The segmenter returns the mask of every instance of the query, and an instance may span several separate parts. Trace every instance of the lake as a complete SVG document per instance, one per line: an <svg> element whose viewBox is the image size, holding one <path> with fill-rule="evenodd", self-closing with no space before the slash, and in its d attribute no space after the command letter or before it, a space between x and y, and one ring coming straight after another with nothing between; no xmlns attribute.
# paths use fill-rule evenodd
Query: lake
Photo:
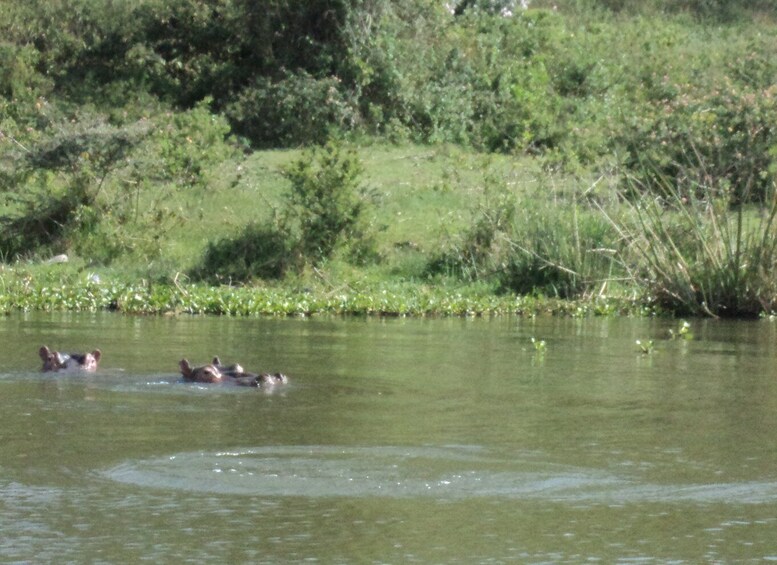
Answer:
<svg viewBox="0 0 777 565"><path fill-rule="evenodd" d="M777 334L774 322L691 320L693 340L666 339L678 320L537 318L457 319L260 319L217 317L136 317L113 314L14 313L0 319L3 366L0 370L0 560L4 562L373 563L758 563L777 560ZM271 390L180 383L177 366L181 357L202 365L215 355L255 371L283 371L291 384ZM43 344L62 351L103 350L99 372L92 374L41 374L37 350ZM635 340L653 340L652 352L644 355ZM544 352L534 348L531 337L547 342Z"/></svg>

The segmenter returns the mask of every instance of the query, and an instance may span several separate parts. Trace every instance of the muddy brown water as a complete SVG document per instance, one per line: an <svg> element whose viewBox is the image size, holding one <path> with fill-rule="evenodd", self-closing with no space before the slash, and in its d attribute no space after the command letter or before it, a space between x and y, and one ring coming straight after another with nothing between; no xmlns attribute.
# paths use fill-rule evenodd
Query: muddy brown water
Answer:
<svg viewBox="0 0 777 565"><path fill-rule="evenodd" d="M260 319L205 317L131 317L112 314L14 314L0 320L0 561L5 562L488 563L759 563L777 560L777 332L774 322L692 321L694 341L665 340L678 321L617 319ZM226 362L238 361L248 369L289 373L291 384L272 391L179 383L176 364L183 357L200 364L217 354ZM93 375L40 374L37 351L41 343L60 350L102 349L101 369ZM654 340L654 353L640 354L634 340ZM544 355L532 348L531 337L547 341Z"/></svg>

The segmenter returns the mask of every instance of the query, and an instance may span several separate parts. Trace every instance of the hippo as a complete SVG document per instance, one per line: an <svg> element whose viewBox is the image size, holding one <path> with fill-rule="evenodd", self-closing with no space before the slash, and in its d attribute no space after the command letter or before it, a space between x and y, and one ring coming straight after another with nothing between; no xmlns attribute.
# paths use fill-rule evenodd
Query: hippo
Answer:
<svg viewBox="0 0 777 565"><path fill-rule="evenodd" d="M182 376L186 382L211 383L223 383L224 377L220 370L214 364L209 364L199 367L192 367L187 359L182 359L179 364Z"/></svg>
<svg viewBox="0 0 777 565"><path fill-rule="evenodd" d="M221 363L220 358L217 356L213 358L211 364L214 366L224 375L234 378L245 374L245 370L239 363L235 363L231 365L225 365Z"/></svg>
<svg viewBox="0 0 777 565"><path fill-rule="evenodd" d="M231 365L224 365L218 357L214 357L211 365L217 368L221 374L225 376L234 384L241 386L265 387L289 383L288 377L282 373L250 373L244 370L242 365L235 363Z"/></svg>
<svg viewBox="0 0 777 565"><path fill-rule="evenodd" d="M45 372L77 372L79 371L92 372L96 371L101 357L101 351L96 349L90 353L72 353L68 354L50 350L47 346L43 345L39 350L39 355L43 362L42 370Z"/></svg>
<svg viewBox="0 0 777 565"><path fill-rule="evenodd" d="M262 384L270 385L287 384L288 382L288 378L285 374L278 372L270 374L266 373L262 373L259 377L261 380Z"/></svg>

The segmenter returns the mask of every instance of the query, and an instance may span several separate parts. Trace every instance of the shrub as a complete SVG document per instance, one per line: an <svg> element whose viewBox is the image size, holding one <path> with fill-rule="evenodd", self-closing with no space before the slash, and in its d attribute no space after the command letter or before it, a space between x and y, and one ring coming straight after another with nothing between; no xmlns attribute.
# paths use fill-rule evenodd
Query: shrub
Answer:
<svg viewBox="0 0 777 565"><path fill-rule="evenodd" d="M441 252L431 257L426 270L427 275L443 274L471 281L492 279L503 267L508 252L506 248L507 239L517 212L517 204L514 194L505 188L496 177L489 173L484 176L484 187L483 194L476 207L470 227L461 233L453 235L445 244Z"/></svg>
<svg viewBox="0 0 777 565"><path fill-rule="evenodd" d="M329 142L326 146L308 151L298 160L287 167L283 172L291 185L286 201L288 208L285 212L289 224L293 224L298 234L298 245L301 256L316 265L331 256L337 248L346 244L359 256L364 257L371 241L365 210L369 201L366 190L361 185L362 167L355 152L348 150L333 142Z"/></svg>
<svg viewBox="0 0 777 565"><path fill-rule="evenodd" d="M487 106L479 108L478 113L484 116L481 128L482 141L488 151L540 153L545 150L558 146L565 134L562 120L561 99L554 90L550 75L543 61L526 62L521 68L512 70L501 77L499 81L506 82L503 88L495 90L494 96Z"/></svg>
<svg viewBox="0 0 777 565"><path fill-rule="evenodd" d="M356 122L357 114L353 104L343 92L342 84L337 77L317 79L303 71L288 73L280 80L274 80L268 77L257 78L252 86L243 90L234 102L228 105L225 111L232 123L235 132L247 138L255 147L289 147L314 143L322 144L334 134L351 130Z"/></svg>
<svg viewBox="0 0 777 565"><path fill-rule="evenodd" d="M43 251L61 251L71 243L75 234L91 229L104 208L100 197L109 176L122 166L125 158L147 134L147 128L141 126L123 129L113 128L97 121L63 125L58 133L39 139L35 145L19 149L10 155L10 166L0 174L0 190L9 205L9 214L0 219L3 229L0 238L0 252L6 258ZM98 216L88 210L95 207Z"/></svg>
<svg viewBox="0 0 777 565"><path fill-rule="evenodd" d="M230 131L230 125L224 117L212 113L209 108L211 100L207 98L187 111L163 113L156 117L153 132L142 156L146 170L145 174L158 180L171 181L182 187L204 187L207 173L227 159L237 156L237 151L228 138Z"/></svg>
<svg viewBox="0 0 777 565"><path fill-rule="evenodd" d="M672 196L675 192L683 198L724 197L733 205L743 202L763 202L768 198L777 170L777 87L754 89L740 86L728 81L711 92L686 91L670 100L663 100L652 105L652 114L631 131L624 128L621 140L625 149L624 165L627 171L630 187L662 195L668 189Z"/></svg>
<svg viewBox="0 0 777 565"><path fill-rule="evenodd" d="M36 71L36 66L40 60L40 54L32 45L16 45L4 43L0 43L0 96L29 103L37 94L50 92L51 81Z"/></svg>
<svg viewBox="0 0 777 565"><path fill-rule="evenodd" d="M353 262L362 263L375 257L375 240L364 214L368 201L366 191L360 186L361 165L354 153L331 141L323 147L306 151L303 156L284 169L284 174L290 183L290 189L284 199L284 206L268 225L250 223L236 237L225 237L208 245L201 264L190 273L194 278L216 282L246 282L254 278L279 279L291 272L300 272L307 263L317 266L339 250Z"/></svg>
<svg viewBox="0 0 777 565"><path fill-rule="evenodd" d="M518 198L495 177L487 176L483 195L469 228L451 238L442 252L431 259L427 267L426 275L444 274L470 281L484 281L494 283L501 291L522 294L539 294L563 298L574 298L604 289L610 281L622 274L616 262L617 233L601 214L582 198L540 192Z"/></svg>
<svg viewBox="0 0 777 565"><path fill-rule="evenodd" d="M255 278L268 279L280 279L293 264L293 257L289 239L276 225L261 225L252 223L247 225L237 237L226 237L208 244L201 264L191 274L195 279L208 281L215 284L235 282L245 282Z"/></svg>
<svg viewBox="0 0 777 565"><path fill-rule="evenodd" d="M533 207L527 202L519 207L520 213L515 219L509 238L509 252L498 278L502 290L522 294L539 294L567 299L577 298L604 291L611 282L620 277L621 270L615 259L617 244L616 232L600 214L583 202L541 202Z"/></svg>
<svg viewBox="0 0 777 565"><path fill-rule="evenodd" d="M126 253L134 253L139 257L154 257L160 252L163 237L170 228L182 219L180 212L171 206L170 200L176 189L204 186L205 172L235 153L234 149L225 143L224 136L228 130L225 120L207 112L206 102L186 112L160 115L151 120L145 119L119 127L109 124L103 116L86 113L71 115L70 120L56 122L15 145L16 149L6 153L5 165L0 171L0 192L5 204L5 215L0 220L0 252L4 258L68 251L83 255L93 262L106 264Z"/></svg>

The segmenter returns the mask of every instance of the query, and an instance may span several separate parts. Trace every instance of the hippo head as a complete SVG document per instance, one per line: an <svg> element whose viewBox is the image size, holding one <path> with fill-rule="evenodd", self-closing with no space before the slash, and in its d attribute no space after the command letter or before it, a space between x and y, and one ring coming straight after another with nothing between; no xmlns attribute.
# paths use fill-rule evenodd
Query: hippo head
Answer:
<svg viewBox="0 0 777 565"><path fill-rule="evenodd" d="M189 382L210 383L218 383L222 381L222 375L218 368L214 365L210 364L199 367L192 367L186 359L182 359L179 364L180 369L184 380Z"/></svg>
<svg viewBox="0 0 777 565"><path fill-rule="evenodd" d="M43 362L42 371L57 371L63 364L62 356L58 352L52 351L45 345L39 349L39 355Z"/></svg>
<svg viewBox="0 0 777 565"><path fill-rule="evenodd" d="M90 353L79 353L67 354L51 350L45 345L39 349L39 355L43 363L42 371L85 371L92 372L96 370L101 356L101 352L98 348Z"/></svg>

